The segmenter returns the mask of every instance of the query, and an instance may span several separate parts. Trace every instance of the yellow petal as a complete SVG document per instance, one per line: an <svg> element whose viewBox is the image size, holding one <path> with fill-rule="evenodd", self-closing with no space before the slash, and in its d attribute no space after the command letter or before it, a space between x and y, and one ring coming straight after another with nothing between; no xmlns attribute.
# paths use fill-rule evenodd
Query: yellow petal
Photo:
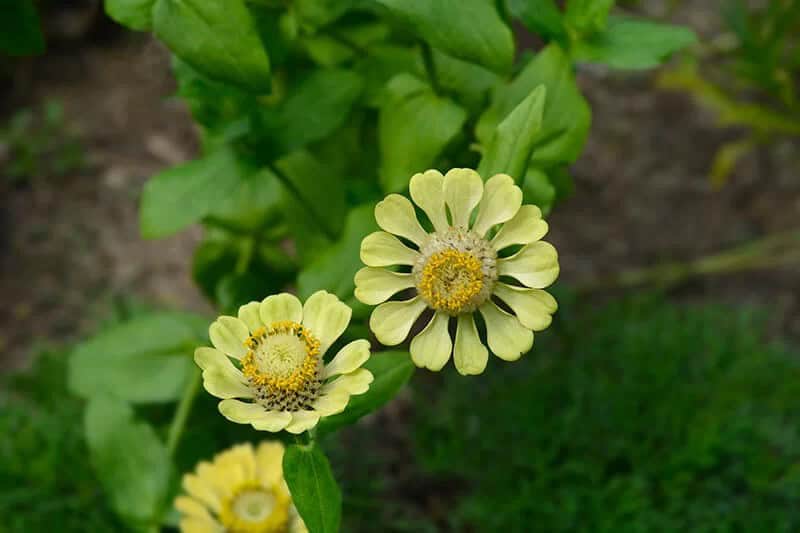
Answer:
<svg viewBox="0 0 800 533"><path fill-rule="evenodd" d="M249 337L249 331L245 323L237 318L229 316L220 316L209 328L209 334L212 344L226 354L238 359L241 359L246 353L246 349L244 343Z"/></svg>
<svg viewBox="0 0 800 533"><path fill-rule="evenodd" d="M231 421L239 423L248 424L252 421L264 417L268 411L261 404L244 402L233 399L226 399L219 402L218 407L221 414Z"/></svg>
<svg viewBox="0 0 800 533"><path fill-rule="evenodd" d="M324 354L348 326L352 312L351 308L342 302L334 295L322 290L313 294L307 299L303 308L303 325L309 329L312 335L320 341L320 353Z"/></svg>
<svg viewBox="0 0 800 533"><path fill-rule="evenodd" d="M354 294L359 301L368 305L376 305L385 301L400 291L414 286L412 275L407 273L397 273L381 268L366 267L359 270L356 274L354 279L356 287Z"/></svg>
<svg viewBox="0 0 800 533"><path fill-rule="evenodd" d="M360 257L363 263L372 267L379 267L395 265L413 265L419 256L418 252L404 245L397 237L385 232L379 231L371 234L364 238L361 244L360 253Z"/></svg>
<svg viewBox="0 0 800 533"><path fill-rule="evenodd" d="M411 357L416 366L434 371L440 371L449 359L452 351L452 342L448 329L449 315L442 313L436 313L428 325L417 335L411 340L410 349Z"/></svg>
<svg viewBox="0 0 800 533"><path fill-rule="evenodd" d="M225 530L221 524L212 518L206 519L192 517L181 520L179 524L181 533L223 533Z"/></svg>
<svg viewBox="0 0 800 533"><path fill-rule="evenodd" d="M446 214L443 188L444 176L439 172L435 170L428 170L423 173L416 174L410 179L409 189L412 199L426 214L433 225L435 230L441 232L445 231L448 226Z"/></svg>
<svg viewBox="0 0 800 533"><path fill-rule="evenodd" d="M407 337L411 327L426 307L426 303L418 296L406 301L384 303L376 307L372 313L369 322L370 328L381 343L388 346L400 344Z"/></svg>
<svg viewBox="0 0 800 533"><path fill-rule="evenodd" d="M381 228L387 232L403 237L419 245L426 241L428 237L427 233L421 226L418 220L412 203L406 198L398 194L390 194L383 200L377 203L375 209L375 217L376 221Z"/></svg>
<svg viewBox="0 0 800 533"><path fill-rule="evenodd" d="M530 289L512 286L499 282L495 285L493 293L506 303L514 312L522 325L534 331L540 331L546 329L552 323L552 315L557 309L557 303L554 297L542 289Z"/></svg>
<svg viewBox="0 0 800 533"><path fill-rule="evenodd" d="M315 426L318 422L320 418L320 414L314 411L298 411L291 414L291 422L285 427L286 431L295 434L301 433Z"/></svg>
<svg viewBox="0 0 800 533"><path fill-rule="evenodd" d="M260 302L253 301L240 307L238 313L238 317L248 328L250 332L253 332L264 325L261 320L259 314Z"/></svg>
<svg viewBox="0 0 800 533"><path fill-rule="evenodd" d="M350 395L347 391L340 391L322 395L314 402L313 407L314 411L318 412L322 416L330 416L343 412L349 401Z"/></svg>
<svg viewBox="0 0 800 533"><path fill-rule="evenodd" d="M522 325L516 317L502 310L490 300L478 308L485 320L488 344L492 352L503 360L513 361L518 359L530 350L533 344L533 332Z"/></svg>
<svg viewBox="0 0 800 533"><path fill-rule="evenodd" d="M293 505L290 510L289 527L289 533L310 533L306 526L302 519L297 512Z"/></svg>
<svg viewBox="0 0 800 533"><path fill-rule="evenodd" d="M541 219L542 214L539 208L533 205L524 205L517 212L513 218L504 224L492 240L491 243L496 250L500 250L509 246L516 244L526 244L537 241L543 237L548 231L548 223Z"/></svg>
<svg viewBox="0 0 800 533"><path fill-rule="evenodd" d="M370 346L369 341L362 339L351 342L343 347L330 362L325 367L323 371L323 379L340 374L346 374L354 371L363 365L370 358Z"/></svg>
<svg viewBox="0 0 800 533"><path fill-rule="evenodd" d="M374 377L370 371L364 368L361 368L349 374L342 375L322 387L321 394L337 394L345 392L351 395L357 395L365 393L374 379Z"/></svg>
<svg viewBox="0 0 800 533"><path fill-rule="evenodd" d="M257 469L257 477L264 485L269 486L275 484L282 479L282 463L284 452L284 448L283 444L277 441L263 441L258 447L255 452Z"/></svg>
<svg viewBox="0 0 800 533"><path fill-rule="evenodd" d="M542 289L553 283L559 274L559 268L557 250L550 244L543 241L538 241L525 246L518 252L510 257L497 260L498 275L506 275L515 278L527 287Z"/></svg>
<svg viewBox="0 0 800 533"><path fill-rule="evenodd" d="M203 370L202 376L205 389L211 394L219 398L251 398L255 396L241 372L233 365L228 357L218 350L207 347L196 348L194 357L195 361Z"/></svg>
<svg viewBox="0 0 800 533"><path fill-rule="evenodd" d="M479 236L484 236L491 227L509 220L518 212L522 203L522 191L514 182L513 178L505 174L497 174L487 181L473 229Z"/></svg>
<svg viewBox="0 0 800 533"><path fill-rule="evenodd" d="M445 201L450 210L453 226L468 228L471 213L480 201L483 191L483 183L478 173L470 169L452 169L444 176L443 189Z"/></svg>
<svg viewBox="0 0 800 533"><path fill-rule="evenodd" d="M291 415L289 412L281 411L268 411L259 418L252 420L251 424L256 430L274 432L278 432L285 428L291 421Z"/></svg>
<svg viewBox="0 0 800 533"><path fill-rule="evenodd" d="M301 323L303 318L303 307L299 299L288 292L269 296L262 301L259 310L261 321L267 326L280 321L291 321L297 323Z"/></svg>
<svg viewBox="0 0 800 533"><path fill-rule="evenodd" d="M481 342L472 314L463 314L458 316L456 335L453 355L456 368L459 373L463 375L477 375L484 371L488 361L488 350Z"/></svg>
<svg viewBox="0 0 800 533"><path fill-rule="evenodd" d="M194 517L202 519L212 519L207 507L198 500L187 496L180 496L175 499L174 508L187 517Z"/></svg>
<svg viewBox="0 0 800 533"><path fill-rule="evenodd" d="M185 491L191 496L202 503L215 512L219 512L221 505L220 495L212 484L206 482L197 475L193 474L187 474L183 476L182 484Z"/></svg>

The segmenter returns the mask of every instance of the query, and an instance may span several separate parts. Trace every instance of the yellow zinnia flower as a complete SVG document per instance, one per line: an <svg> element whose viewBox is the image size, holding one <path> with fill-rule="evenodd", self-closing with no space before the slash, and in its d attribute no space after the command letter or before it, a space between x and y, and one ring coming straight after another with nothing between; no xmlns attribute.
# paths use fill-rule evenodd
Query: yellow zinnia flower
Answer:
<svg viewBox="0 0 800 533"><path fill-rule="evenodd" d="M255 429L276 432L285 429L292 433L300 433L315 426L321 417L343 412L351 396L366 392L374 376L366 369L360 368L370 356L369 342L361 338L343 347L326 366L323 362L323 355L348 326L352 310L334 295L322 290L309 297L303 306L295 295L285 293L269 296L261 302L251 302L239 308L238 317L220 316L209 328L210 339L216 348L201 347L195 351L195 361L203 370L203 385L209 393L223 399L219 404L219 411L232 422L251 424ZM228 357L240 362L237 368Z"/></svg>
<svg viewBox="0 0 800 533"><path fill-rule="evenodd" d="M370 327L380 342L386 345L398 345L407 337L413 325L426 308L434 310L430 323L411 340L410 353L415 365L437 371L446 364L452 352L457 370L463 375L483 373L488 360L488 351L480 339L473 315L476 310L483 316L489 348L496 356L509 361L515 360L532 348L533 333L549 326L557 306L555 299L542 289L554 282L559 272L557 252L551 244L540 240L549 229L537 206L522 204L522 192L508 175L498 174L483 182L477 172L469 169L452 169L444 176L435 169L413 175L409 187L411 197L427 216L434 230L430 234L420 224L413 204L403 196L392 193L375 206L375 219L383 230L370 234L362 242L360 256L365 265L355 276L355 296L365 304L378 305L371 315ZM408 300L384 302L398 292L414 288L417 295ZM451 317L457 322L454 344L448 331ZM507 248L520 245L520 249L509 256ZM415 249L405 245L397 236L413 243ZM398 272L381 267L401 266Z"/></svg>
<svg viewBox="0 0 800 533"><path fill-rule="evenodd" d="M184 533L308 533L307 529L292 503L291 497L283 476L282 464L284 447L280 442L262 442L255 451L250 443L235 446L215 456L212 462L203 461L198 464L195 473L184 475L182 485L187 494L176 497L175 508L181 513L180 530Z"/></svg>

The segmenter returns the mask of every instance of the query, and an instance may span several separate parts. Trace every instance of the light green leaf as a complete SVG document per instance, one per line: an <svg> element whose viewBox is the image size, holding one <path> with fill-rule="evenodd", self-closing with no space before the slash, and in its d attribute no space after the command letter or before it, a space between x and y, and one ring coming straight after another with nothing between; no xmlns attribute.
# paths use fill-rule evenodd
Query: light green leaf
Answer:
<svg viewBox="0 0 800 533"><path fill-rule="evenodd" d="M152 24L152 13L156 0L105 0L104 4L106 13L115 21L120 24L134 30L144 31L150 29Z"/></svg>
<svg viewBox="0 0 800 533"><path fill-rule="evenodd" d="M387 94L380 111L379 120L379 145L382 159L380 171L381 182L385 192L398 191L407 187L412 174L431 168L440 154L462 129L467 117L466 111L448 98L437 96L428 85L408 74L400 74L390 81L387 88Z"/></svg>
<svg viewBox="0 0 800 533"><path fill-rule="evenodd" d="M366 393L356 396L352 396L346 410L340 414L322 419L318 425L318 431L322 434L329 433L341 427L355 422L362 417L380 408L397 395L412 376L416 368L407 352L397 351L375 352L363 366L372 372L374 379Z"/></svg>
<svg viewBox="0 0 800 533"><path fill-rule="evenodd" d="M136 420L131 406L112 396L100 395L91 397L85 412L85 431L91 462L114 509L123 518L135 529L144 529L155 522L158 513L163 509L168 489L172 466L165 447L156 434L152 426Z"/></svg>
<svg viewBox="0 0 800 533"><path fill-rule="evenodd" d="M511 14L522 21L525 26L532 31L546 38L564 41L567 37L562 15L555 1L556 0L507 0L508 9Z"/></svg>
<svg viewBox="0 0 800 533"><path fill-rule="evenodd" d="M45 49L45 43L40 27L40 20L33 0L12 0L8 2L4 2L2 6L2 16L0 16L0 52L6 53L13 56L41 54Z"/></svg>
<svg viewBox="0 0 800 533"><path fill-rule="evenodd" d="M291 445L286 448L283 460L284 477L289 488L293 502L310 533L338 533L341 519L341 492L334 478L328 461L319 448L312 444L310 445Z"/></svg>
<svg viewBox="0 0 800 533"><path fill-rule="evenodd" d="M521 182L531 156L536 137L542 125L542 118L546 97L546 88L542 85L533 90L497 127L494 135L487 147L480 163L478 171L483 177L488 177L498 173L506 173Z"/></svg>
<svg viewBox="0 0 800 533"><path fill-rule="evenodd" d="M198 70L215 79L233 84L257 93L269 93L271 88L270 73L270 64L252 17L243 0L208 1L204 0L157 0L153 12L153 31L175 54Z"/></svg>
<svg viewBox="0 0 800 533"><path fill-rule="evenodd" d="M576 33L582 35L604 30L606 26L610 10L615 5L615 0L567 0L565 14L565 24Z"/></svg>
<svg viewBox="0 0 800 533"><path fill-rule="evenodd" d="M101 394L110 394L132 403L170 402L178 398L194 366L191 356L195 347L205 342L208 321L196 315L176 312L156 312L138 317L107 329L76 347L70 357L68 371L68 384L71 392L85 398Z"/></svg>
<svg viewBox="0 0 800 533"><path fill-rule="evenodd" d="M549 213L555 201L556 195L556 189L550 181L546 173L539 169L535 168L528 168L522 187L524 203L538 206L544 214Z"/></svg>
<svg viewBox="0 0 800 533"><path fill-rule="evenodd" d="M604 31L573 43L572 54L575 61L601 63L617 69L645 69L657 66L666 60L672 54L696 42L696 35L687 27L658 23L626 17L613 17L609 18L607 27Z"/></svg>
<svg viewBox="0 0 800 533"><path fill-rule="evenodd" d="M281 187L280 183L274 174L268 170L261 170L243 179L233 192L219 201L207 215L208 219L223 222L225 226L243 232L252 232L261 229L269 222L273 222L278 218L280 211Z"/></svg>
<svg viewBox="0 0 800 533"><path fill-rule="evenodd" d="M293 11L301 24L313 30L326 25L337 19L359 2L358 0L293 0L292 5Z"/></svg>
<svg viewBox="0 0 800 533"><path fill-rule="evenodd" d="M505 24L495 8L494 3L486 0L376 0L378 4L385 6L393 16L431 45L455 57L476 63L501 73L507 73L511 68L514 56L514 43L510 28Z"/></svg>
<svg viewBox="0 0 800 533"><path fill-rule="evenodd" d="M438 83L443 89L456 95L457 100L472 109L483 109L489 90L498 82L499 78L495 73L473 63L458 59L434 49L432 53L432 59L436 73ZM417 69L418 75L425 75L424 66L420 58Z"/></svg>

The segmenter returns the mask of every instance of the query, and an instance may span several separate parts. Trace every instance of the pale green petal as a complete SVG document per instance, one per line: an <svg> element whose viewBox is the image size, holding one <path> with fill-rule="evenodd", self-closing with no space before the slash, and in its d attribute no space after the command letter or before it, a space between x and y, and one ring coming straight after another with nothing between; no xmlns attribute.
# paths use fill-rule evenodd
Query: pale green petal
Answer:
<svg viewBox="0 0 800 533"><path fill-rule="evenodd" d="M414 323L426 307L426 303L418 296L406 301L395 301L384 303L376 307L372 313L369 322L370 328L381 343L388 346L394 346L404 341Z"/></svg>
<svg viewBox="0 0 800 533"><path fill-rule="evenodd" d="M346 374L354 371L363 365L370 358L370 346L369 341L362 339L351 342L343 347L330 362L325 367L323 371L323 379L340 374Z"/></svg>
<svg viewBox="0 0 800 533"><path fill-rule="evenodd" d="M303 307L299 299L294 295L287 293L282 293L269 296L262 301L260 305L260 317L262 322L267 326L280 321L291 321L297 323L301 323L303 319Z"/></svg>
<svg viewBox="0 0 800 533"><path fill-rule="evenodd" d="M449 359L452 351L452 342L448 328L450 316L444 313L436 313L428 325L417 335L411 340L410 349L411 357L416 366L434 371L438 371L442 369Z"/></svg>
<svg viewBox="0 0 800 533"><path fill-rule="evenodd" d="M397 194L390 194L383 200L377 203L374 211L376 221L381 228L388 232L405 238L419 245L420 245L428 239L428 234L421 226L417 218L413 205L408 199L401 195Z"/></svg>
<svg viewBox="0 0 800 533"><path fill-rule="evenodd" d="M398 292L414 286L413 276L409 273L397 273L382 268L366 267L359 270L355 276L355 283L356 287L354 293L355 297L360 301L368 305L376 305L385 301Z"/></svg>
<svg viewBox="0 0 800 533"><path fill-rule="evenodd" d="M219 398L253 398L254 394L241 373L222 352L212 348L204 347L195 350L194 360L203 370L202 374L204 387L209 393Z"/></svg>
<svg viewBox="0 0 800 533"><path fill-rule="evenodd" d="M237 318L228 316L220 316L209 328L209 334L212 344L226 354L238 359L240 359L246 354L247 350L244 343L249 337L249 331L247 325Z"/></svg>
<svg viewBox="0 0 800 533"><path fill-rule="evenodd" d="M497 260L498 275L505 275L513 277L528 287L542 289L553 283L558 276L559 270L557 251L551 244L543 241L538 241L525 246L517 253L508 258Z"/></svg>
<svg viewBox="0 0 800 533"><path fill-rule="evenodd" d="M250 332L253 332L264 325L261 320L259 315L259 311L261 303L254 301L240 307L238 313L238 317L248 328Z"/></svg>
<svg viewBox="0 0 800 533"><path fill-rule="evenodd" d="M339 376L331 382L324 385L321 390L321 394L332 394L347 393L353 395L357 395L365 393L374 379L373 373L363 367L351 373Z"/></svg>
<svg viewBox="0 0 800 533"><path fill-rule="evenodd" d="M226 399L219 402L218 407L220 413L232 422L247 424L265 417L268 412L263 405L255 403L250 403L232 399Z"/></svg>
<svg viewBox="0 0 800 533"><path fill-rule="evenodd" d="M504 224L492 240L491 243L496 250L500 250L509 246L516 244L528 244L539 240L548 232L548 225L546 221L542 220L542 215L540 210L537 206L531 205L523 205L513 218Z"/></svg>
<svg viewBox="0 0 800 533"><path fill-rule="evenodd" d="M488 301L479 308L486 324L487 340L491 351L500 358L509 361L515 361L530 350L533 344L533 332L522 325L516 317L502 310L494 302Z"/></svg>
<svg viewBox="0 0 800 533"><path fill-rule="evenodd" d="M481 342L472 314L463 314L458 316L457 328L453 355L456 368L459 373L463 375L475 375L480 374L485 370L488 360L488 350Z"/></svg>
<svg viewBox="0 0 800 533"><path fill-rule="evenodd" d="M446 203L450 210L453 226L468 227L471 214L480 201L483 191L483 183L478 173L470 169L452 169L444 176L443 190Z"/></svg>
<svg viewBox="0 0 800 533"><path fill-rule="evenodd" d="M253 428L260 431L278 432L284 429L291 421L292 417L291 413L283 411L266 411L263 415L258 418L251 421Z"/></svg>
<svg viewBox="0 0 800 533"><path fill-rule="evenodd" d="M443 188L444 176L436 170L428 170L423 173L416 174L410 179L409 189L412 199L426 214L433 225L435 230L441 232L445 231L448 226L445 205Z"/></svg>
<svg viewBox="0 0 800 533"><path fill-rule="evenodd" d="M310 330L311 334L320 341L320 353L324 354L327 350L345 330L349 324L352 312L351 308L340 300L334 295L322 290L311 295L306 301L302 311L303 315L303 325Z"/></svg>
<svg viewBox="0 0 800 533"><path fill-rule="evenodd" d="M513 310L522 325L534 331L540 331L546 329L552 323L552 315L557 309L557 301L547 292L540 289L530 289L512 286L497 282L493 292Z"/></svg>
<svg viewBox="0 0 800 533"><path fill-rule="evenodd" d="M484 236L491 227L509 220L518 212L522 203L522 191L514 182L513 178L505 174L498 174L486 181L483 197L481 201L477 217L472 229L480 236Z"/></svg>
<svg viewBox="0 0 800 533"><path fill-rule="evenodd" d="M314 411L318 412L322 416L330 416L343 412L349 401L350 395L347 391L338 391L333 393L322 395L314 402L313 407Z"/></svg>
<svg viewBox="0 0 800 533"><path fill-rule="evenodd" d="M372 267L379 267L395 265L413 265L419 256L418 252L404 245L397 237L385 232L379 231L371 234L364 238L361 244L360 253L360 257L363 263Z"/></svg>
<svg viewBox="0 0 800 533"><path fill-rule="evenodd" d="M299 434L315 426L318 422L320 418L320 414L314 411L298 411L291 413L291 422L285 427L286 431L295 434Z"/></svg>

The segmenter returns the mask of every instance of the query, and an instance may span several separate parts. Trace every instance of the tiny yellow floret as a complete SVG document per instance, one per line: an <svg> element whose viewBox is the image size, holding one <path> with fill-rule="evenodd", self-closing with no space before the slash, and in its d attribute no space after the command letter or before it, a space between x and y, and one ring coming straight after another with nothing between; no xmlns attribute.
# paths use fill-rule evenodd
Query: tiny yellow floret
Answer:
<svg viewBox="0 0 800 533"><path fill-rule="evenodd" d="M232 490L229 496L222 501L219 515L219 519L227 531L239 533L276 533L285 531L289 518L289 508L291 504L290 494L276 486L267 487L256 481L251 480L243 483Z"/></svg>
<svg viewBox="0 0 800 533"><path fill-rule="evenodd" d="M316 338L303 325L290 321L279 321L266 328L262 327L255 331L244 343L249 350L242 360L242 372L253 385L281 391L298 391L305 387L309 382L317 379L320 351L320 341Z"/></svg>
<svg viewBox="0 0 800 533"><path fill-rule="evenodd" d="M426 262L422 270L418 284L419 293L429 304L433 309L455 315L461 312L483 288L483 274L481 261L470 253L453 249L446 249L432 255Z"/></svg>

